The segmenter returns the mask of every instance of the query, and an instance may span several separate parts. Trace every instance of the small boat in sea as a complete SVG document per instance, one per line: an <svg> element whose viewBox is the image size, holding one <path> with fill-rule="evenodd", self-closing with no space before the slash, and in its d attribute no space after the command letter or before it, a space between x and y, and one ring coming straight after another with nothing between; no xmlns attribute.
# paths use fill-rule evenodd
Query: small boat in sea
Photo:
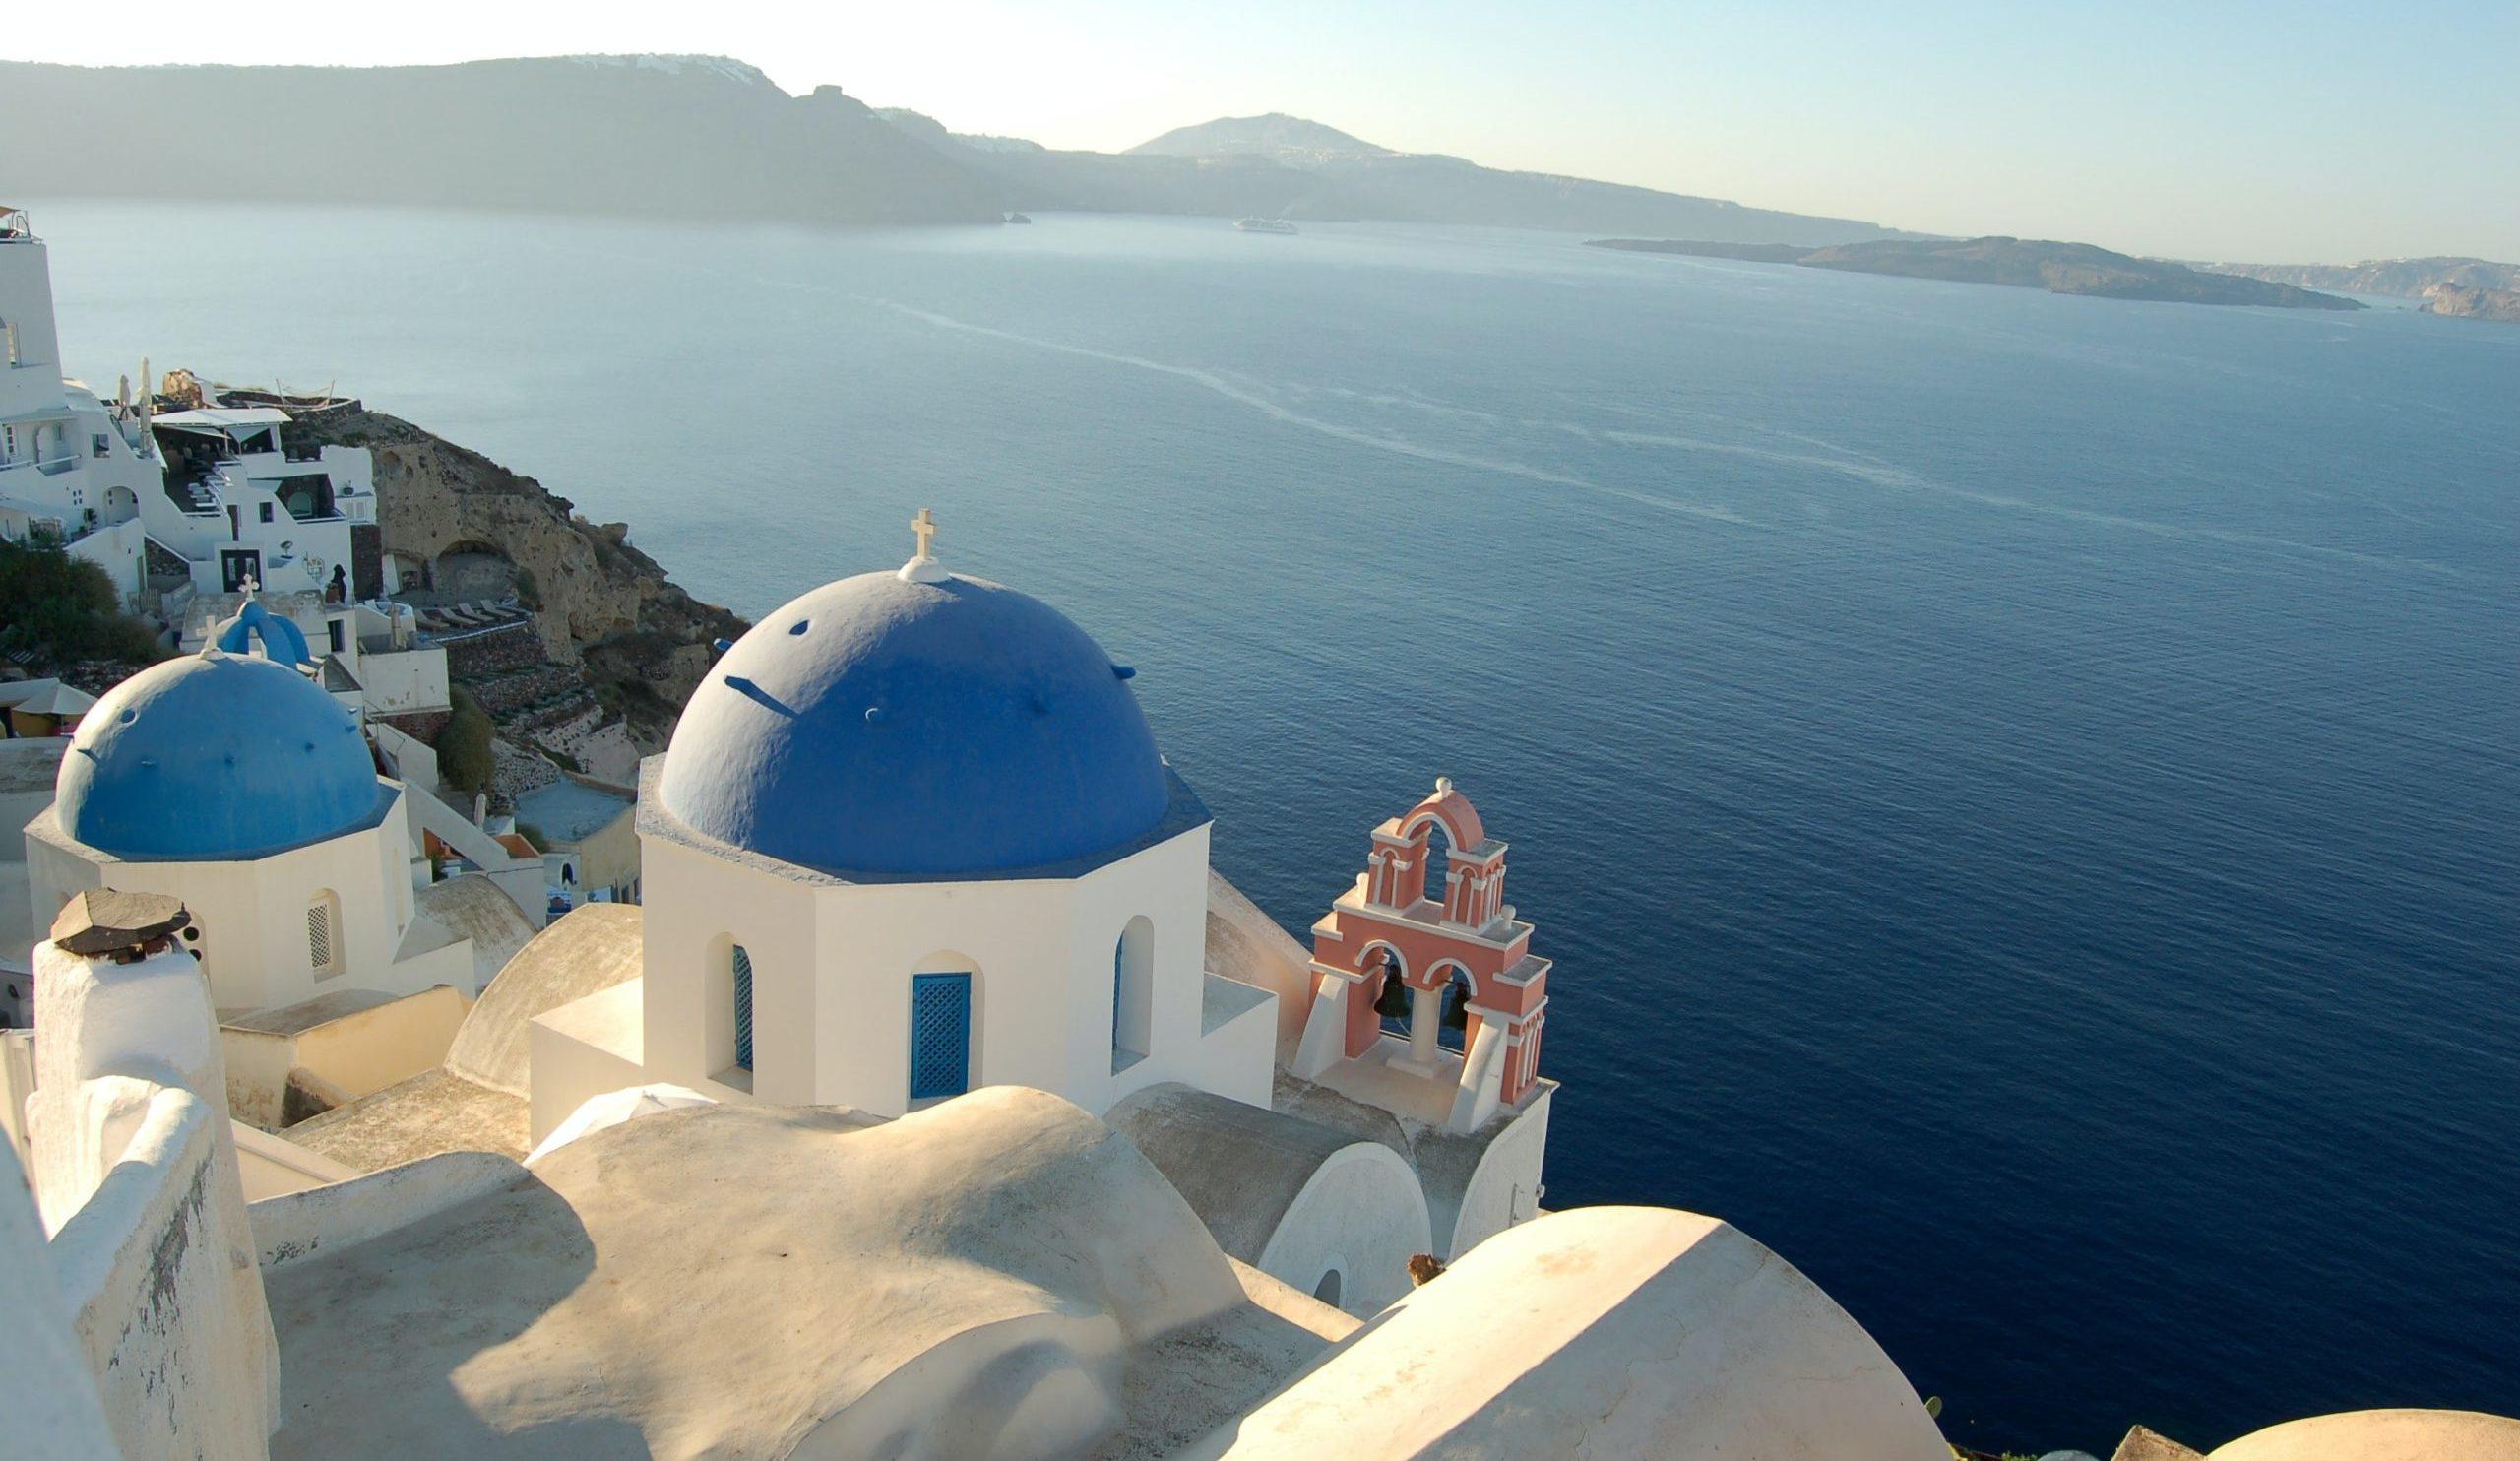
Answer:
<svg viewBox="0 0 2520 1461"><path fill-rule="evenodd" d="M1282 219L1268 219L1253 217L1246 217L1236 222L1234 225L1237 230L1247 232L1277 234L1293 234L1298 231L1293 224Z"/></svg>
<svg viewBox="0 0 2520 1461"><path fill-rule="evenodd" d="M1020 212L1010 212L1005 215L1003 221L1006 224L1030 224L1034 221L1030 217Z"/></svg>

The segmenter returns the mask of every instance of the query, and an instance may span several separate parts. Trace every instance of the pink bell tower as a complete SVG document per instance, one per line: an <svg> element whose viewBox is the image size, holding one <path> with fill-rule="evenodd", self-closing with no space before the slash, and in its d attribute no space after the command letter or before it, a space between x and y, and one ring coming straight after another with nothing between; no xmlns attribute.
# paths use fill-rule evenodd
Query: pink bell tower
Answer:
<svg viewBox="0 0 2520 1461"><path fill-rule="evenodd" d="M1447 779L1438 779L1432 795L1372 831L1366 869L1314 927L1313 999L1297 1053L1294 1072L1367 1102L1458 1131L1474 1131L1501 1110L1517 1110L1535 1089L1550 961L1530 953L1532 929L1504 900L1504 844L1489 837L1476 808ZM1461 1051L1442 1048L1438 1035L1446 991L1466 984L1466 1025ZM1387 987L1396 980L1408 994L1408 1037L1383 1031L1377 1006L1391 1003ZM1448 842L1445 867L1430 867L1432 830L1440 824Z"/></svg>

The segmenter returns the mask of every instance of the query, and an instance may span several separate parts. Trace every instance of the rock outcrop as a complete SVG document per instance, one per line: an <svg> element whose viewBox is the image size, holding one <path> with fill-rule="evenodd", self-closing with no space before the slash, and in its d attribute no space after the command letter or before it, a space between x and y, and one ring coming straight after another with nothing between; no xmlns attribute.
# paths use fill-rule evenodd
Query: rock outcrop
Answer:
<svg viewBox="0 0 2520 1461"><path fill-rule="evenodd" d="M2445 282L2433 285L2424 291L2426 313L2520 324L2520 290L2497 289L2470 286Z"/></svg>
<svg viewBox="0 0 2520 1461"><path fill-rule="evenodd" d="M457 555L483 555L513 565L515 593L534 615L546 660L577 673L610 722L625 723L633 743L645 750L661 749L676 713L715 658L714 640L739 636L748 623L723 607L701 603L669 581L661 565L630 543L626 524L593 524L534 479L397 417L353 405L300 414L292 424L291 440L366 447L373 453L383 549L410 573Z"/></svg>

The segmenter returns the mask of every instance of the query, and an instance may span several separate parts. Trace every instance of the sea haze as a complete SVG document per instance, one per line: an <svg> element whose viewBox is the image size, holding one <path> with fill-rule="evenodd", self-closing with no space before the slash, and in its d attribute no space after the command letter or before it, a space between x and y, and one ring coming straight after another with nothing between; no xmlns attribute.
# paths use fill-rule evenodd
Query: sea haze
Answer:
<svg viewBox="0 0 2520 1461"><path fill-rule="evenodd" d="M85 202L33 207L52 248L67 356L105 391L143 356L227 379L342 388L514 466L633 536L696 593L755 616L820 581L900 561L913 509L933 506L946 562L1047 598L1126 663L1167 753L1216 808L1218 865L1298 932L1360 867L1369 827L1450 774L1512 846L1510 895L1557 965L1544 1072L1557 1078L1547 1203L1663 1202L1725 1216L1805 1270L1872 1331L1967 1443L2108 1450L2133 1421L2204 1445L2292 1415L2383 1404L2520 1411L2520 330L2381 309L2355 316L2100 300L1724 261L1613 255L1556 236L1368 224L1243 236L1220 222L1045 216L1032 227L859 234L403 213Z"/></svg>

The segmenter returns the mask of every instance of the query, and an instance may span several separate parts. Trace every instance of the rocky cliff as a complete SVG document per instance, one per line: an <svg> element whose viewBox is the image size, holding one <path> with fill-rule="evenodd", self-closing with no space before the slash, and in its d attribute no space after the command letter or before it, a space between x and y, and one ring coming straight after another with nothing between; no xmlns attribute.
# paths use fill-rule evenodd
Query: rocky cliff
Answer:
<svg viewBox="0 0 2520 1461"><path fill-rule="evenodd" d="M603 720L625 724L632 744L642 751L660 750L682 704L716 657L712 643L740 634L749 625L725 608L701 603L670 582L661 566L629 542L626 525L592 523L535 480L400 418L354 405L299 414L292 423L291 441L367 447L374 455L383 548L410 573L458 556L511 565L515 594L533 611L547 663L571 670L601 708Z"/></svg>
<svg viewBox="0 0 2520 1461"><path fill-rule="evenodd" d="M2520 323L2520 291L2468 286L2446 282L2433 285L2424 291L2425 311L2432 314L2516 323Z"/></svg>

